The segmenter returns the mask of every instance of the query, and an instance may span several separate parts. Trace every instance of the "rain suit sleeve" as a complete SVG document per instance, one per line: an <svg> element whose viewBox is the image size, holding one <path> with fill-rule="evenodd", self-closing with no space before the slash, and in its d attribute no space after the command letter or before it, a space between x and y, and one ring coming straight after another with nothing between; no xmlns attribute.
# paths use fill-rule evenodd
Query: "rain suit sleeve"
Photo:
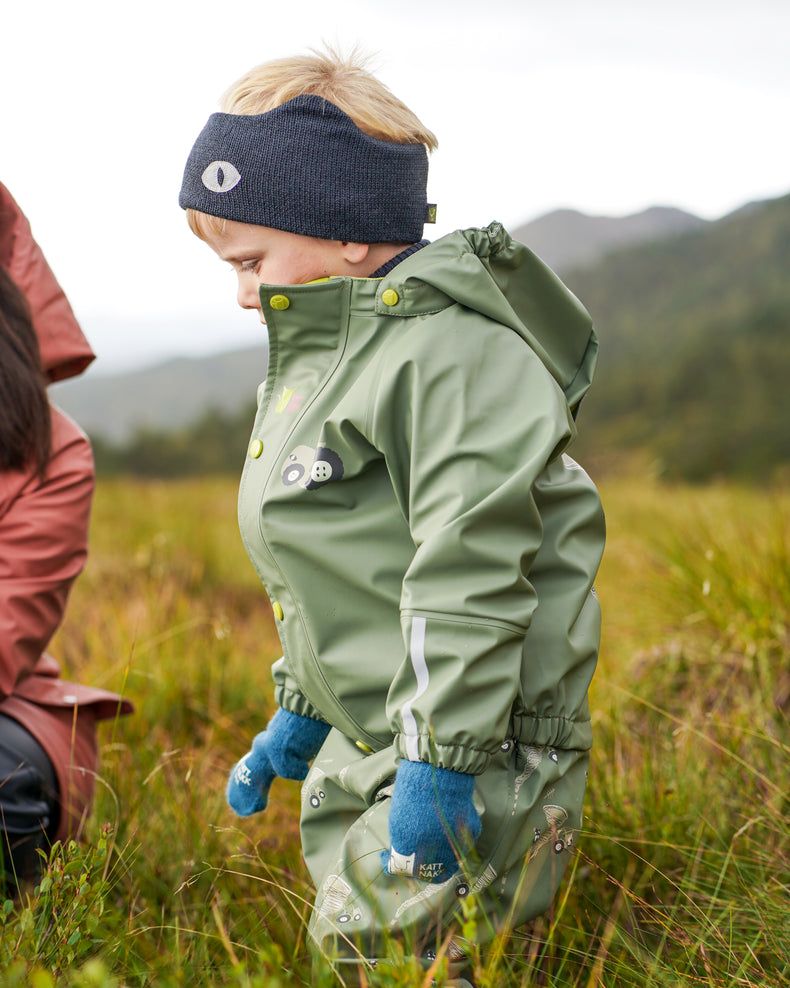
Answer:
<svg viewBox="0 0 790 988"><path fill-rule="evenodd" d="M272 667L272 673L275 686L275 700L278 706L290 712L315 720L324 720L316 709L304 696L290 671L286 657L282 656Z"/></svg>
<svg viewBox="0 0 790 988"><path fill-rule="evenodd" d="M402 583L401 620L406 657L389 690L387 710L400 757L479 775L508 734L510 714L520 688L523 642L538 601L528 574L545 535L534 488L549 463L558 458L576 432L564 393L534 352L517 335L468 310L456 306L445 327L421 336L419 322L395 342L398 354L384 352L378 392L371 413L371 433L378 449L386 450L388 469L414 542L414 556Z"/></svg>
<svg viewBox="0 0 790 988"><path fill-rule="evenodd" d="M69 592L86 559L90 509L94 484L93 459L89 441L73 422L57 409L52 409L53 441L52 455L43 481L26 473L8 470L0 475L0 676L0 701L13 693L15 686L31 674L63 617Z"/></svg>

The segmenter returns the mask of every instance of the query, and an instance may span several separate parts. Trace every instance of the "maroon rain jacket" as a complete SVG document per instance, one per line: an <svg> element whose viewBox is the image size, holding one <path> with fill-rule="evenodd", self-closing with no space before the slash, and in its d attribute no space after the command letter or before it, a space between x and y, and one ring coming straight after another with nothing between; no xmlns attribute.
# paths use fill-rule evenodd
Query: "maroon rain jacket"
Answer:
<svg viewBox="0 0 790 988"><path fill-rule="evenodd" d="M30 471L0 471L0 713L19 721L37 740L52 762L59 785L62 808L56 840L78 835L92 804L98 761L96 722L132 712L132 703L116 694L61 680L60 666L45 650L63 617L71 586L85 564L94 476L92 451L87 437L63 412L52 407L52 454L43 481ZM6 188L0 183L0 262L29 299L44 368L50 383L82 373L94 358L66 297L32 235L29 223Z"/></svg>

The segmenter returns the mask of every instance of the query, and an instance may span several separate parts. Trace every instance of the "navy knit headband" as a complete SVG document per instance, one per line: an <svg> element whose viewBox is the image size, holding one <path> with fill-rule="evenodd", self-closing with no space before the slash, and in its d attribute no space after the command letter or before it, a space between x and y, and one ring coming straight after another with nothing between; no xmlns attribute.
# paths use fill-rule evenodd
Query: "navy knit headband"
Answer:
<svg viewBox="0 0 790 988"><path fill-rule="evenodd" d="M428 159L424 145L387 142L364 134L344 111L318 95L301 95L261 115L212 114L188 157L178 204L218 217L325 239L367 243L399 242L410 243L420 240L429 213L426 198Z"/></svg>

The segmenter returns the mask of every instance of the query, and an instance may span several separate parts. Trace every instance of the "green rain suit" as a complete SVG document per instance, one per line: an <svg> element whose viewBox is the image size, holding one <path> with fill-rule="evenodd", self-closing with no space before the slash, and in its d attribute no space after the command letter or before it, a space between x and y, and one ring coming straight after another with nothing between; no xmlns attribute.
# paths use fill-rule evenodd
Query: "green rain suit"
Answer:
<svg viewBox="0 0 790 988"><path fill-rule="evenodd" d="M592 737L587 695L600 643L600 612L593 584L603 550L604 522L600 499L586 473L564 452L576 435L575 414L594 372L598 342L586 310L545 264L498 225L456 232L412 254L381 279L334 278L306 285L259 289L269 333L269 364L240 487L239 521L246 548L272 602L284 654L273 668L278 705L333 727L302 788L303 852L319 892L310 928L316 950L376 961L389 934L407 939L428 960L473 901L486 920L477 927L482 940L548 909L578 829ZM476 775L475 801L484 826L471 863L445 883L433 885L385 873L379 853L388 846L387 810L396 764L401 757ZM461 936L444 944L451 959L462 956Z"/></svg>

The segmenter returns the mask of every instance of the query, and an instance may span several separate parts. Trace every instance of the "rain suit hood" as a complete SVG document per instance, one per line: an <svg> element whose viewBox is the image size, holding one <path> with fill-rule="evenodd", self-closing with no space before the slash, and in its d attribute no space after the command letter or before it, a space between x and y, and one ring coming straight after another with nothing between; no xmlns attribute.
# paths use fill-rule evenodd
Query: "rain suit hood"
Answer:
<svg viewBox="0 0 790 988"><path fill-rule="evenodd" d="M563 391L570 408L575 411L591 383L597 358L598 344L588 312L557 276L524 245L514 240L498 222L486 228L457 231L404 260L382 283L381 292L394 289L402 301L394 307L383 306L378 310L383 314L426 314L456 303L510 329L521 337L537 355Z"/></svg>

